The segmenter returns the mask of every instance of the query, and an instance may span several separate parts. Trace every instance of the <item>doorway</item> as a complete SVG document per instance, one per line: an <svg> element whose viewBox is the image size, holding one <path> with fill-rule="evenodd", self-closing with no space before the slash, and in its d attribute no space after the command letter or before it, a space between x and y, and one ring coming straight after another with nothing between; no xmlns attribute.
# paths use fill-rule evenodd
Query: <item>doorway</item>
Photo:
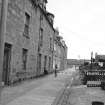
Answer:
<svg viewBox="0 0 105 105"><path fill-rule="evenodd" d="M48 74L47 67L46 68L47 62L47 56L44 56L44 74Z"/></svg>
<svg viewBox="0 0 105 105"><path fill-rule="evenodd" d="M39 53L37 57L37 70L36 75L39 76L41 72L41 56L43 56Z"/></svg>
<svg viewBox="0 0 105 105"><path fill-rule="evenodd" d="M9 82L10 67L11 55L11 45L6 43L5 42L4 50L4 54L3 65L3 69L2 80L4 83L4 85L9 85L10 80Z"/></svg>
<svg viewBox="0 0 105 105"><path fill-rule="evenodd" d="M49 72L51 68L51 57L49 57Z"/></svg>

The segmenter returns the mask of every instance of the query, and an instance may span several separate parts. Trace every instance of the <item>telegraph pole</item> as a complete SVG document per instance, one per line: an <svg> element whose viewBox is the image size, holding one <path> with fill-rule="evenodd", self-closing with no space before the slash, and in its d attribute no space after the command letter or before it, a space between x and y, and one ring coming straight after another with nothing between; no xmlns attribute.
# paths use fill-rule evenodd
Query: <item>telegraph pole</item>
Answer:
<svg viewBox="0 0 105 105"><path fill-rule="evenodd" d="M1 3L1 11L0 24L0 100L1 98L2 84L2 75L3 67L3 63L4 49L4 36L6 33L6 26L7 14L8 4L8 0L2 0ZM1 99L0 102L1 104Z"/></svg>

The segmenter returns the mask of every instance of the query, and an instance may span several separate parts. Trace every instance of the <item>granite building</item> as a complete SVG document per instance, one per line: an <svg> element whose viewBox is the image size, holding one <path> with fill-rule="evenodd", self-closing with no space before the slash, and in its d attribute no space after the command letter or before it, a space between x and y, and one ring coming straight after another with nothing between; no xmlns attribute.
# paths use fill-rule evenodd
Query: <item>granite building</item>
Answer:
<svg viewBox="0 0 105 105"><path fill-rule="evenodd" d="M46 72L48 73L52 72L53 60L53 39L55 31L53 27L53 23L54 15L48 12L47 13L46 6L47 0L9 0L8 5L6 25L6 33L4 37L4 55L3 72L2 79L5 85L8 85L20 80L28 79L29 78L33 78L37 76L42 75Z"/></svg>

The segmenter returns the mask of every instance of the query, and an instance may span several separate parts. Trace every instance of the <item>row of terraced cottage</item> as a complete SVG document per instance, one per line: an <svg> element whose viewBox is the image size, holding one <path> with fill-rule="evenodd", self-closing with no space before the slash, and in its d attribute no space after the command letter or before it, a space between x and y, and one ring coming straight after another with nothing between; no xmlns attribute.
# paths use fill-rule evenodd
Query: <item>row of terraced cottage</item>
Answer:
<svg viewBox="0 0 105 105"><path fill-rule="evenodd" d="M59 34L59 33L53 26L54 19L54 15L51 13L49 13L46 9L47 0L9 0L8 3L8 8L6 24L6 33L4 37L4 59L2 76L2 80L4 84L4 85L8 85L12 84L17 81L26 79L31 78L37 77L46 73L52 73L54 70L55 65L57 64L58 68L58 70L62 70L65 69L66 65L67 51L67 47L63 39Z"/></svg>

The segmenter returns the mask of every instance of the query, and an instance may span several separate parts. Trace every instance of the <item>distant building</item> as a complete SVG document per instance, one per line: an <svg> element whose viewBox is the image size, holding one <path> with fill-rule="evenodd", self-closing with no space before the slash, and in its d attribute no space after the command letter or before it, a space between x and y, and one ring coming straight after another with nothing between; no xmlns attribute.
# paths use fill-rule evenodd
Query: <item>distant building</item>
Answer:
<svg viewBox="0 0 105 105"><path fill-rule="evenodd" d="M8 7L7 22L6 26L7 28L6 33L4 37L5 42L4 44L5 46L4 51L4 55L3 76L2 76L4 84L7 85L11 84L16 81L22 80L28 78L32 78L37 76L42 75L47 71L48 73L52 72L53 68L53 40L55 31L53 27L53 23L54 15L50 13L46 10L46 6L47 0L9 0Z"/></svg>
<svg viewBox="0 0 105 105"><path fill-rule="evenodd" d="M53 69L55 69L55 65L57 65L59 71L60 70L64 70L66 68L67 62L67 47L64 41L63 42L63 38L60 36L59 35L59 31L55 30L54 44L54 51L53 64Z"/></svg>
<svg viewBox="0 0 105 105"><path fill-rule="evenodd" d="M104 69L105 69L105 55L100 55L96 54L95 57L95 62L99 64L98 65Z"/></svg>
<svg viewBox="0 0 105 105"><path fill-rule="evenodd" d="M83 59L77 60L79 59L67 59L67 67L70 68L75 66L79 66L85 63L86 62L90 62L90 60L86 60L85 58L85 60Z"/></svg>

